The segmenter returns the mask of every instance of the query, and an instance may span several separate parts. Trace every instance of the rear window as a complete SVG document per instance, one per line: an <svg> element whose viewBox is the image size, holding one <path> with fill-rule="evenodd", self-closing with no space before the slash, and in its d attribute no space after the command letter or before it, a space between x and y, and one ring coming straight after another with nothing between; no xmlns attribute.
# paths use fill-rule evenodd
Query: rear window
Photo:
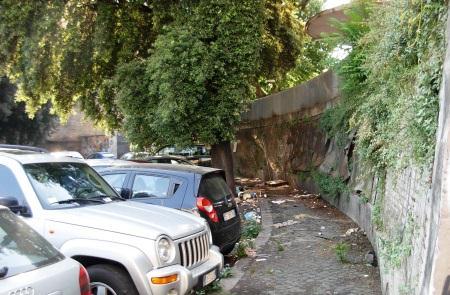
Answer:
<svg viewBox="0 0 450 295"><path fill-rule="evenodd" d="M202 178L199 189L199 196L206 197L212 201L219 201L223 199L227 196L231 195L231 191L227 185L225 180L222 175L218 174L214 174L210 175L207 175Z"/></svg>
<svg viewBox="0 0 450 295"><path fill-rule="evenodd" d="M0 210L0 272L1 276L0 279L10 277L25 272L29 271L54 263L63 259L63 256L48 242L22 221L7 210Z"/></svg>

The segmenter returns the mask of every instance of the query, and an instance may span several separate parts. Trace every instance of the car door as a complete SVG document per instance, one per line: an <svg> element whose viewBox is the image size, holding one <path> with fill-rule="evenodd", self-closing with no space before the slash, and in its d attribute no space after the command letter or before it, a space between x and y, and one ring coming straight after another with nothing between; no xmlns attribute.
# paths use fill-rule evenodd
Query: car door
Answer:
<svg viewBox="0 0 450 295"><path fill-rule="evenodd" d="M187 182L180 178L165 174L159 173L135 172L130 183L131 193L131 200L141 202L153 204L173 208L180 209L182 204L186 189Z"/></svg>

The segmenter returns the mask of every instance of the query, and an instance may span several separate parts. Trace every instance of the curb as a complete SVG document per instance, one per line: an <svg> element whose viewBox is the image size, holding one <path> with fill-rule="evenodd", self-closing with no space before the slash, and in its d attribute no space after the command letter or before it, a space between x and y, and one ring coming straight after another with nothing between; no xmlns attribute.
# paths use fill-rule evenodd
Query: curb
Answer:
<svg viewBox="0 0 450 295"><path fill-rule="evenodd" d="M265 199L260 199L261 221L262 229L255 240L255 247L258 254L261 249L268 241L271 236L273 222L271 210L267 200ZM245 269L253 259L248 257L240 260L236 263L232 270L233 276L229 278L222 279L221 281L223 290L227 292L231 291L241 279L245 273Z"/></svg>

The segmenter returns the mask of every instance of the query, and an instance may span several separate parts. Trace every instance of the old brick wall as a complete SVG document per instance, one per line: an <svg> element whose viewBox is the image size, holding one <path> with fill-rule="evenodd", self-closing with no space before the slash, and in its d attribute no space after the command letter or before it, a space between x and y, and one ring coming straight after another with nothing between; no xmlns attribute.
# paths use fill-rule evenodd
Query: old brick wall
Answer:
<svg viewBox="0 0 450 295"><path fill-rule="evenodd" d="M68 121L64 123L60 123L51 133L46 140L44 147L51 151L59 151L63 150L76 151L80 152L82 155L87 156L95 151L111 151L111 143L110 136L106 135L106 132L94 126L92 122L85 119L79 110L69 117Z"/></svg>

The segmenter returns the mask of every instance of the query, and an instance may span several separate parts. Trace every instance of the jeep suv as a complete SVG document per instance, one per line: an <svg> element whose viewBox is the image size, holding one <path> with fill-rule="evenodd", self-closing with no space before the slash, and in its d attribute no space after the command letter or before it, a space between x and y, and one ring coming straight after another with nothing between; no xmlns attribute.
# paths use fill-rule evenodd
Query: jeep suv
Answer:
<svg viewBox="0 0 450 295"><path fill-rule="evenodd" d="M0 205L7 206L47 239L64 254L80 262L88 270L93 294L184 294L196 287L208 285L215 280L223 265L223 257L216 246L212 245L211 233L205 221L191 214L168 208L134 202L126 202L91 168L80 159L55 157L48 154L18 149L5 149L0 147Z"/></svg>
<svg viewBox="0 0 450 295"><path fill-rule="evenodd" d="M237 206L232 194L226 183L224 170L190 165L156 164L141 164L131 162L127 165L121 165L100 169L94 167L106 181L118 191L123 198L133 201L158 205L192 212L203 217L208 223L212 232L213 243L218 246L223 254L229 254L241 237L241 225Z"/></svg>

